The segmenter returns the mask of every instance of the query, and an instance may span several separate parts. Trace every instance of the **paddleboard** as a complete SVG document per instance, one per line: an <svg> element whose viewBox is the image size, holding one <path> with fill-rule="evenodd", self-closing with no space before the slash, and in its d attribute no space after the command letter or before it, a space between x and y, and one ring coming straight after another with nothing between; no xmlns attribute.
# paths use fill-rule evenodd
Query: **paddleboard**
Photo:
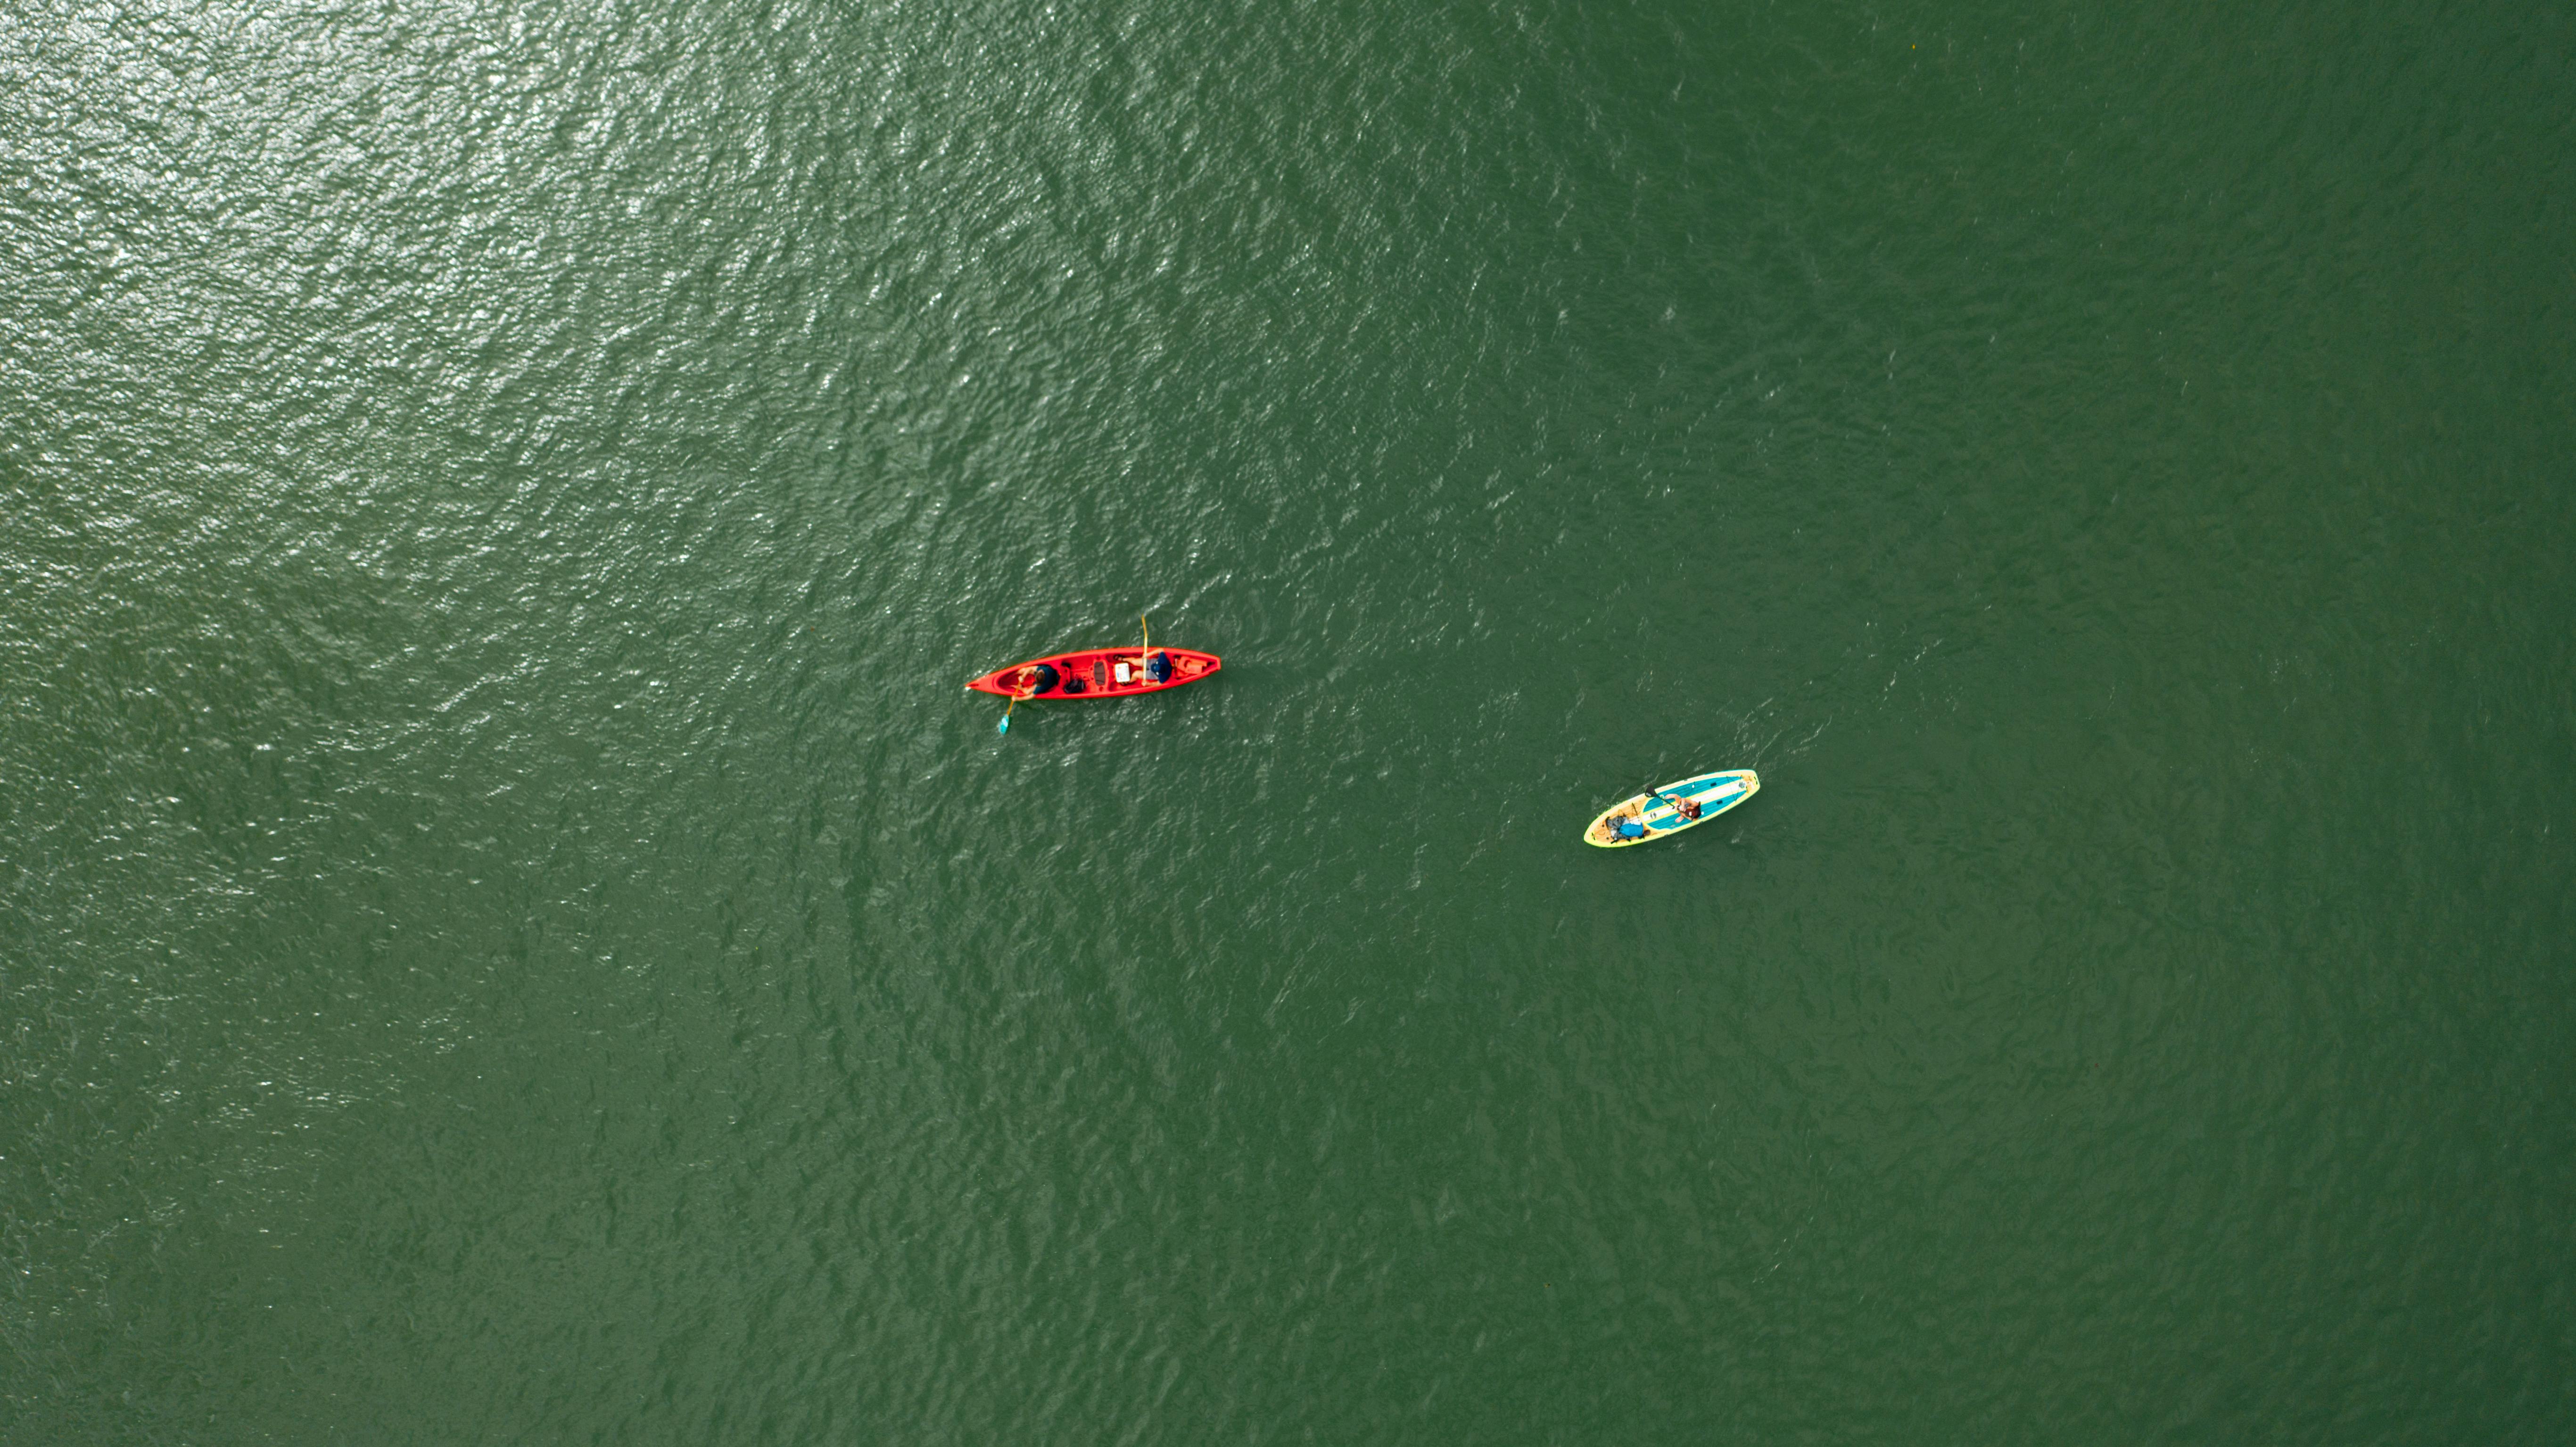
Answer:
<svg viewBox="0 0 2576 1447"><path fill-rule="evenodd" d="M1662 785L1651 793L1640 793L1603 811L1584 829L1584 841L1597 847L1618 848L1648 842L1703 824L1744 802L1760 789L1759 777L1753 770L1733 770L1705 774ZM1622 819L1638 821L1646 831L1638 838L1620 838L1614 828ZM1698 817L1688 817L1676 804L1697 805Z"/></svg>

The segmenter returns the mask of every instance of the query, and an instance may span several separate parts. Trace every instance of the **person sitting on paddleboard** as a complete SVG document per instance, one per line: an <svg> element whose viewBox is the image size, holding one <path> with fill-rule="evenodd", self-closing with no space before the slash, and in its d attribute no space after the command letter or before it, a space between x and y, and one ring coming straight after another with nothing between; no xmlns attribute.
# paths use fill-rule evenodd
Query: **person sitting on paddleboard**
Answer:
<svg viewBox="0 0 2576 1447"><path fill-rule="evenodd" d="M1696 800L1682 799L1650 791L1650 797L1672 806L1677 817L1684 820L1697 820L1702 812L1701 807Z"/></svg>

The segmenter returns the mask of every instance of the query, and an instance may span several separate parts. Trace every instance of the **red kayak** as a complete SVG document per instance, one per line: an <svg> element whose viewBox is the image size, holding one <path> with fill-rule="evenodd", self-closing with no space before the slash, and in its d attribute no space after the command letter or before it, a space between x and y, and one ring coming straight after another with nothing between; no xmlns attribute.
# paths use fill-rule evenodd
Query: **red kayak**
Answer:
<svg viewBox="0 0 2576 1447"><path fill-rule="evenodd" d="M1222 667L1217 655L1182 649L1115 649L1084 650L1049 656L997 670L968 682L966 688L1008 698L1078 699L1123 697L1171 689L1212 676Z"/></svg>

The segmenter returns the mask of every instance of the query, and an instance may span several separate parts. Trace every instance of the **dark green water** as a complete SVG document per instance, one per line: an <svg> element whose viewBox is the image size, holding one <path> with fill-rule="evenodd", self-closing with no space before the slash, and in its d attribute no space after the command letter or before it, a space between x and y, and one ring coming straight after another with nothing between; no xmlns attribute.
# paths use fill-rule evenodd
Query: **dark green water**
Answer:
<svg viewBox="0 0 2576 1447"><path fill-rule="evenodd" d="M2563 1443L2576 1434L2576 408L2576 14L2563 7L1606 4L343 3L73 7L0 15L0 1433L15 1443ZM1222 679L1151 701L1024 708L1006 739L966 676L1040 651L1123 640L1149 611L1157 639L1225 654ZM1623 855L1581 848L1582 821L1641 782L1753 766L1767 788L1723 825Z"/></svg>

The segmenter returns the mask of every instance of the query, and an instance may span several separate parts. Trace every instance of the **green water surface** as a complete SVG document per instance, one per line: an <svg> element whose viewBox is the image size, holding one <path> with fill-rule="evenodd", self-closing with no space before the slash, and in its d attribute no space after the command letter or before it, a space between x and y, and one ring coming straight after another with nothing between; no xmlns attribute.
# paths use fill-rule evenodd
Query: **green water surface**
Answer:
<svg viewBox="0 0 2576 1447"><path fill-rule="evenodd" d="M2563 6L1846 4L553 0L32 1L0 14L0 1432L5 1444L954 1443L2563 1443L2576 1438L2576 407L2576 13ZM1225 672L1154 699L1022 706L1006 738L965 678L1030 655L1133 639L1139 615ZM1716 825L1630 852L1584 849L1583 822L1646 782L1746 766L1764 791Z"/></svg>

